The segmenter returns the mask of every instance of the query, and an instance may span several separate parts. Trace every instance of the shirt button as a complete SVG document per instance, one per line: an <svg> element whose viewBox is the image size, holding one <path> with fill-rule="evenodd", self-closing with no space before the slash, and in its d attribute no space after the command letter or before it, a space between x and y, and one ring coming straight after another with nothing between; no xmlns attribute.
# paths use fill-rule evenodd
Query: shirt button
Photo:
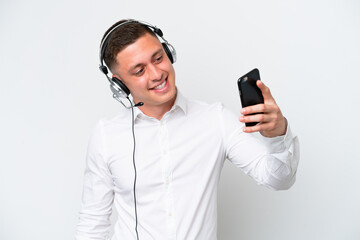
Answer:
<svg viewBox="0 0 360 240"><path fill-rule="evenodd" d="M171 217L172 216L172 212L170 212L167 214Z"/></svg>

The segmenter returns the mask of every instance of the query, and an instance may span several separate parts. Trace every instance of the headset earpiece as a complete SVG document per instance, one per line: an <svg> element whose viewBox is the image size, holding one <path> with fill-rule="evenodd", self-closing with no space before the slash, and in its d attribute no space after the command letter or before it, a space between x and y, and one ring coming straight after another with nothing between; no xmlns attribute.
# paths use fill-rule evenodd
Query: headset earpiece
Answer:
<svg viewBox="0 0 360 240"><path fill-rule="evenodd" d="M124 83L119 79L113 76L111 79L113 83L113 87L118 91L119 91L119 96L125 98L127 98L130 93L130 91Z"/></svg>
<svg viewBox="0 0 360 240"><path fill-rule="evenodd" d="M174 48L169 43L165 42L162 43L163 48L169 59L172 64L176 62L176 53Z"/></svg>

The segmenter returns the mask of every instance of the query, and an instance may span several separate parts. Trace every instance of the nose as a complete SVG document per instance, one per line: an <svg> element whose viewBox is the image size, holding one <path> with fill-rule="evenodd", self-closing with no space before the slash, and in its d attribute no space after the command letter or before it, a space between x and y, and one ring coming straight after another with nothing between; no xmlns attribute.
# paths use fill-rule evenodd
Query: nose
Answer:
<svg viewBox="0 0 360 240"><path fill-rule="evenodd" d="M162 80L162 74L163 76L161 69L159 69L156 65L152 64L151 63L148 67L149 78L153 81L158 81Z"/></svg>

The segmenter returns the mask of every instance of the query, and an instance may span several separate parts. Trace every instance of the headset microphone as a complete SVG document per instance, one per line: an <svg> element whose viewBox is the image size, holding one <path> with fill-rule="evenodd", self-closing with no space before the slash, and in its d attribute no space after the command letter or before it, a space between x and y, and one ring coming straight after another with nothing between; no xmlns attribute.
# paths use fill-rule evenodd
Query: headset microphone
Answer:
<svg viewBox="0 0 360 240"><path fill-rule="evenodd" d="M136 104L135 103L134 107L140 107L144 105L144 103L142 102L140 102Z"/></svg>

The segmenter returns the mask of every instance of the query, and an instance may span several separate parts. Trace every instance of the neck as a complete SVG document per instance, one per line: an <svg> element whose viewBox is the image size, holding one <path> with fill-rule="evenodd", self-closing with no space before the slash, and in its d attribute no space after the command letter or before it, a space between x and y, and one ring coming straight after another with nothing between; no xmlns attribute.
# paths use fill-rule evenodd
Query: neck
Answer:
<svg viewBox="0 0 360 240"><path fill-rule="evenodd" d="M161 120L165 113L169 111L171 108L172 107L164 109L157 107L151 107L145 108L145 104L144 103L144 107L139 107L140 110L146 115L150 117L157 118L155 119Z"/></svg>
<svg viewBox="0 0 360 240"><path fill-rule="evenodd" d="M173 97L175 98L165 104L159 105L149 105L145 103L144 104L143 106L139 107L138 108L146 115L150 117L157 118L155 119L161 120L165 113L169 111L171 111L170 110L174 104L176 97Z"/></svg>

